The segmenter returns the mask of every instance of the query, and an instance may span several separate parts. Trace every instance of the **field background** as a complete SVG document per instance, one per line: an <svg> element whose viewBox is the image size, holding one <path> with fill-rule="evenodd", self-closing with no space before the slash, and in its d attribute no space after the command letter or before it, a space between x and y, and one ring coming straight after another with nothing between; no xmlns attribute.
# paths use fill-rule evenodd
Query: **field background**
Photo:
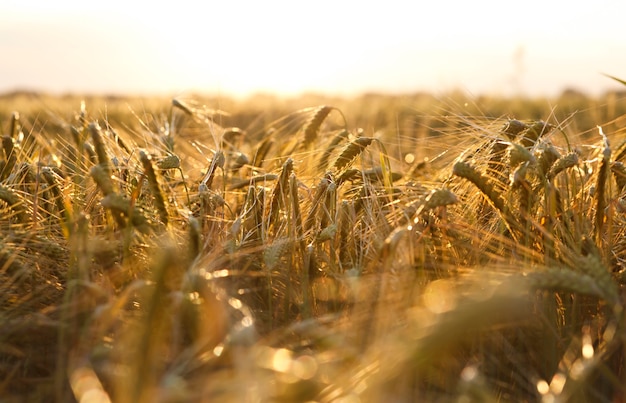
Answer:
<svg viewBox="0 0 626 403"><path fill-rule="evenodd" d="M611 92L594 98L571 89L552 99L471 97L460 92L437 96L423 93L401 96L369 94L349 99L309 95L286 99L265 94L239 99L192 96L173 99L152 97L52 96L23 92L0 95L0 126L3 136L0 182L0 395L7 401L340 401L344 402L395 401L624 401L624 296L626 149L626 92Z"/></svg>

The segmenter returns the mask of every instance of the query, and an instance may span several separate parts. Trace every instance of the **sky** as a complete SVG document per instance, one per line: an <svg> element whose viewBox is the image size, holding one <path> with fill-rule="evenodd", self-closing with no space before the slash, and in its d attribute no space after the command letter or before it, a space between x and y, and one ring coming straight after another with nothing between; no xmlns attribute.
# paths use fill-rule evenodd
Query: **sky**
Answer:
<svg viewBox="0 0 626 403"><path fill-rule="evenodd" d="M406 93L426 91L438 94L457 89L471 94L552 96L569 87L595 95L620 86L602 74L626 78L626 42L623 30L626 2L615 0L584 2L537 0L510 2L490 0L460 1L347 1L343 0L289 1L267 0L174 1L156 2L133 1L3 0L0 11L0 91L35 90L57 93L140 94L177 95L196 92L241 96L262 92L292 95L304 92L351 95L367 92Z"/></svg>

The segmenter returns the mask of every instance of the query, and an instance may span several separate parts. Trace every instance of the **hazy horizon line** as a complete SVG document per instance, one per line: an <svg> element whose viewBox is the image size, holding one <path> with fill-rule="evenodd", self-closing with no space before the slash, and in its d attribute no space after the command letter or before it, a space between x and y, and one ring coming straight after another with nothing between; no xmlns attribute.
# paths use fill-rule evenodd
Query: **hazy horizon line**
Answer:
<svg viewBox="0 0 626 403"><path fill-rule="evenodd" d="M305 90L297 92L285 92L259 89L241 93L235 91L192 89L180 91L168 90L131 91L125 92L114 90L109 91L91 90L82 91L74 90L56 90L33 88L22 86L12 88L0 89L0 96L4 98L21 95L59 97L60 98L85 96L90 97L117 98L176 97L221 97L242 100L258 97L268 96L285 99L306 97L347 98L355 98L374 95L395 97L425 95L434 96L456 94L460 93L472 97L508 98L515 99L558 98L568 94L578 94L590 98L600 98L612 94L626 93L626 86L621 86L612 85L602 90L593 92L571 86L565 86L559 91L555 93L531 94L527 93L509 94L499 93L495 91L473 92L461 87L434 91L426 89L419 89L402 91L373 89L358 91L339 91L333 92L322 90Z"/></svg>

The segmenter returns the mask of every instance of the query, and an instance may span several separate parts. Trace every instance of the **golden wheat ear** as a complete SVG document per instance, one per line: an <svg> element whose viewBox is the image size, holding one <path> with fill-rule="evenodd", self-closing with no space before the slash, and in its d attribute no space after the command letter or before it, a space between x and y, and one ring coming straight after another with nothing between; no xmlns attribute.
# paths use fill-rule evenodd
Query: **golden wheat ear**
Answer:
<svg viewBox="0 0 626 403"><path fill-rule="evenodd" d="M322 124L327 117L334 108L330 106L320 106L315 112L311 118L304 127L304 137L303 144L304 148L308 148L317 138Z"/></svg>
<svg viewBox="0 0 626 403"><path fill-rule="evenodd" d="M19 112L15 111L11 113L11 118L8 136L12 137L13 138L17 138L21 129L20 126L20 116Z"/></svg>
<svg viewBox="0 0 626 403"><path fill-rule="evenodd" d="M509 140L515 139L520 133L528 128L528 125L518 120L514 119L510 119L502 128L501 132L507 136Z"/></svg>
<svg viewBox="0 0 626 403"><path fill-rule="evenodd" d="M553 164L547 173L546 176L547 179L550 180L554 179L558 174L568 169L577 165L579 161L578 153L572 152L560 158Z"/></svg>
<svg viewBox="0 0 626 403"><path fill-rule="evenodd" d="M292 158L288 158L283 165L282 169L276 184L272 192L270 206L268 226L273 223L276 223L280 210L286 209L287 205L287 197L289 189L289 178L293 171L293 166L294 162Z"/></svg>
<svg viewBox="0 0 626 403"><path fill-rule="evenodd" d="M622 192L626 186L626 168L623 163L619 162L613 162L611 165L611 171L616 182L618 191Z"/></svg>
<svg viewBox="0 0 626 403"><path fill-rule="evenodd" d="M262 167L268 154L270 150L274 145L274 141L271 137L267 137L266 139L262 141L255 152L252 164L255 167Z"/></svg>
<svg viewBox="0 0 626 403"><path fill-rule="evenodd" d="M7 204L9 208L13 211L18 223L23 224L28 222L26 211L24 204L24 202L21 197L10 189L0 185L0 199Z"/></svg>
<svg viewBox="0 0 626 403"><path fill-rule="evenodd" d="M504 214L508 214L508 209L500 191L499 192L486 176L482 174L475 168L466 162L462 161L459 161L454 164L452 173L457 176L465 179L474 184L490 201L497 210Z"/></svg>
<svg viewBox="0 0 626 403"><path fill-rule="evenodd" d="M165 197L153 166L151 158L145 151L141 150L139 154L144 171L144 175L147 177L150 190L153 196L155 205L157 209L161 222L167 227L169 220L169 215L166 204Z"/></svg>
<svg viewBox="0 0 626 403"><path fill-rule="evenodd" d="M602 237L602 232L604 225L605 215L607 182L609 175L609 168L611 157L611 150L608 139L599 125L598 127L599 133L602 139L602 151L596 181L594 196L595 206L594 229L596 240L596 244L599 246L603 244Z"/></svg>
<svg viewBox="0 0 626 403"><path fill-rule="evenodd" d="M346 146L338 157L333 165L333 168L338 171L341 170L348 165L358 156L366 150L371 144L375 139L371 137L358 137L352 141Z"/></svg>
<svg viewBox="0 0 626 403"><path fill-rule="evenodd" d="M110 162L102 136L101 128L96 122L91 122L88 127L92 140L94 150L98 160L98 162L107 175L110 175Z"/></svg>

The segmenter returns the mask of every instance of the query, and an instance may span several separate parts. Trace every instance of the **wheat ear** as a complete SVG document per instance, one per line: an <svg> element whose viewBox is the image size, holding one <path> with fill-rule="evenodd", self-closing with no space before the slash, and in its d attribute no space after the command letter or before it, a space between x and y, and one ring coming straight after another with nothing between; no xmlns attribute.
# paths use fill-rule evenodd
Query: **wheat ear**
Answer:
<svg viewBox="0 0 626 403"><path fill-rule="evenodd" d="M4 180L9 176L13 169L17 161L17 158L15 154L14 141L12 137L8 136L2 136L2 146L4 151L5 157L4 165L0 172L0 181Z"/></svg>
<svg viewBox="0 0 626 403"><path fill-rule="evenodd" d="M286 196L289 185L289 178L293 170L293 159L288 158L283 165L280 175L272 193L271 199L269 220L268 225L274 223L278 216L279 210L286 208Z"/></svg>
<svg viewBox="0 0 626 403"><path fill-rule="evenodd" d="M550 180L554 179L558 174L569 168L577 165L579 160L578 158L578 154L574 152L571 152L560 158L554 163L546 175L546 179Z"/></svg>
<svg viewBox="0 0 626 403"><path fill-rule="evenodd" d="M344 149L338 157L333 166L336 170L340 170L349 164L369 146L374 140L374 138L368 137L359 137L350 142Z"/></svg>
<svg viewBox="0 0 626 403"><path fill-rule="evenodd" d="M623 163L619 162L613 162L611 165L611 171L616 182L619 192L623 191L626 184L626 168Z"/></svg>
<svg viewBox="0 0 626 403"><path fill-rule="evenodd" d="M542 175L547 177L547 174L555 163L561 156L557 149L551 144L547 143L543 143L539 155L537 159L537 164L539 168Z"/></svg>
<svg viewBox="0 0 626 403"><path fill-rule="evenodd" d="M572 292L580 294L593 296L614 301L615 296L613 292L607 292L592 276L573 270L565 268L548 268L548 269L531 273L526 276L527 281L529 281L531 287L545 290L564 291Z"/></svg>
<svg viewBox="0 0 626 403"><path fill-rule="evenodd" d="M315 192L309 213L305 221L304 226L304 231L309 231L313 226L315 222L315 218L323 197L325 196L330 181L325 177L320 180Z"/></svg>
<svg viewBox="0 0 626 403"><path fill-rule="evenodd" d="M189 116L193 116L193 112L191 108L185 103L184 102L177 99L173 99L172 102L172 106L175 108L179 109Z"/></svg>
<svg viewBox="0 0 626 403"><path fill-rule="evenodd" d="M107 195L99 203L105 208L111 211L113 215L117 220L119 225L123 227L127 224L123 219L124 216L130 216L130 221L134 227L142 233L147 234L151 232L151 228L148 219L143 214L142 210L132 205L129 199L115 193Z"/></svg>
<svg viewBox="0 0 626 403"><path fill-rule="evenodd" d="M9 133L8 135L13 138L15 138L18 136L20 129L20 116L19 112L15 111L11 114L11 119L10 124Z"/></svg>
<svg viewBox="0 0 626 403"><path fill-rule="evenodd" d="M525 162L536 163L535 158L533 154L525 147L519 144L515 143L511 143L511 146L509 150L509 164L512 169Z"/></svg>
<svg viewBox="0 0 626 403"><path fill-rule="evenodd" d="M58 183L57 176L52 169L48 168L44 168L42 171L42 175L50 190L53 196L54 202L60 217L66 219L67 219L63 196ZM63 223L63 220L60 221Z"/></svg>
<svg viewBox="0 0 626 403"><path fill-rule="evenodd" d="M139 153L140 160L142 164L144 172L148 180L149 187L154 199L155 205L159 214L159 218L164 225L168 226L168 213L166 205L165 198L163 194L153 166L150 155L145 152L142 149Z"/></svg>
<svg viewBox="0 0 626 403"><path fill-rule="evenodd" d="M15 214L19 223L27 223L27 216L24 207L23 202L19 196L10 189L0 185L0 200L4 201L13 211Z"/></svg>
<svg viewBox="0 0 626 403"><path fill-rule="evenodd" d="M615 152L615 156L613 160L616 162L620 162L625 156L626 158L626 140L624 140L618 147Z"/></svg>
<svg viewBox="0 0 626 403"><path fill-rule="evenodd" d="M346 130L342 130L333 138L331 142L322 154L319 161L318 166L318 170L322 171L326 170L330 157L334 151L339 145L341 143L348 139L350 133Z"/></svg>
<svg viewBox="0 0 626 403"><path fill-rule="evenodd" d="M508 142L497 140L493 142L489 155L489 159L488 162L487 169L490 175L498 180L505 181L508 174L504 171L503 158L508 147Z"/></svg>
<svg viewBox="0 0 626 403"><path fill-rule="evenodd" d="M298 189L298 181L295 173L291 172L289 179L289 190L292 207L293 218L295 227L295 235L297 243L300 245L300 249L303 253L305 249L303 231L303 222L300 207L300 203Z"/></svg>
<svg viewBox="0 0 626 403"><path fill-rule="evenodd" d="M598 246L602 244L602 231L604 224L606 201L606 188L611 154L611 150L609 144L608 139L603 132L601 127L597 126L602 139L603 144L602 155L598 171L594 196L596 208L594 220L594 228L596 239L596 243Z"/></svg>
<svg viewBox="0 0 626 403"><path fill-rule="evenodd" d="M510 119L503 127L501 131L504 134L511 140L515 139L519 133L523 131L528 128L528 125L518 120Z"/></svg>
<svg viewBox="0 0 626 403"><path fill-rule="evenodd" d="M101 130L100 126L96 122L91 122L88 127L92 140L94 149L98 159L98 162L107 174L110 175L110 164L102 136Z"/></svg>
<svg viewBox="0 0 626 403"><path fill-rule="evenodd" d="M491 202L495 208L504 214L507 214L507 209L503 198L490 181L473 167L464 161L457 161L453 167L453 174L469 181L475 185Z"/></svg>
<svg viewBox="0 0 626 403"><path fill-rule="evenodd" d="M113 186L111 178L102 166L98 165L94 165L90 171L90 175L105 197L111 194L115 193Z"/></svg>
<svg viewBox="0 0 626 403"><path fill-rule="evenodd" d="M257 149L254 156L253 160L252 165L256 167L261 167L266 157L273 145L275 141L271 137L267 137L267 138L263 140Z"/></svg>
<svg viewBox="0 0 626 403"><path fill-rule="evenodd" d="M330 106L320 106L315 112L311 118L304 127L304 137L303 146L307 148L314 142L318 135L322 124L327 117L334 108Z"/></svg>
<svg viewBox="0 0 626 403"><path fill-rule="evenodd" d="M532 124L522 133L520 141L521 145L525 147L532 147L536 143L539 138L544 136L553 130L554 126L550 124L543 121L537 121Z"/></svg>

